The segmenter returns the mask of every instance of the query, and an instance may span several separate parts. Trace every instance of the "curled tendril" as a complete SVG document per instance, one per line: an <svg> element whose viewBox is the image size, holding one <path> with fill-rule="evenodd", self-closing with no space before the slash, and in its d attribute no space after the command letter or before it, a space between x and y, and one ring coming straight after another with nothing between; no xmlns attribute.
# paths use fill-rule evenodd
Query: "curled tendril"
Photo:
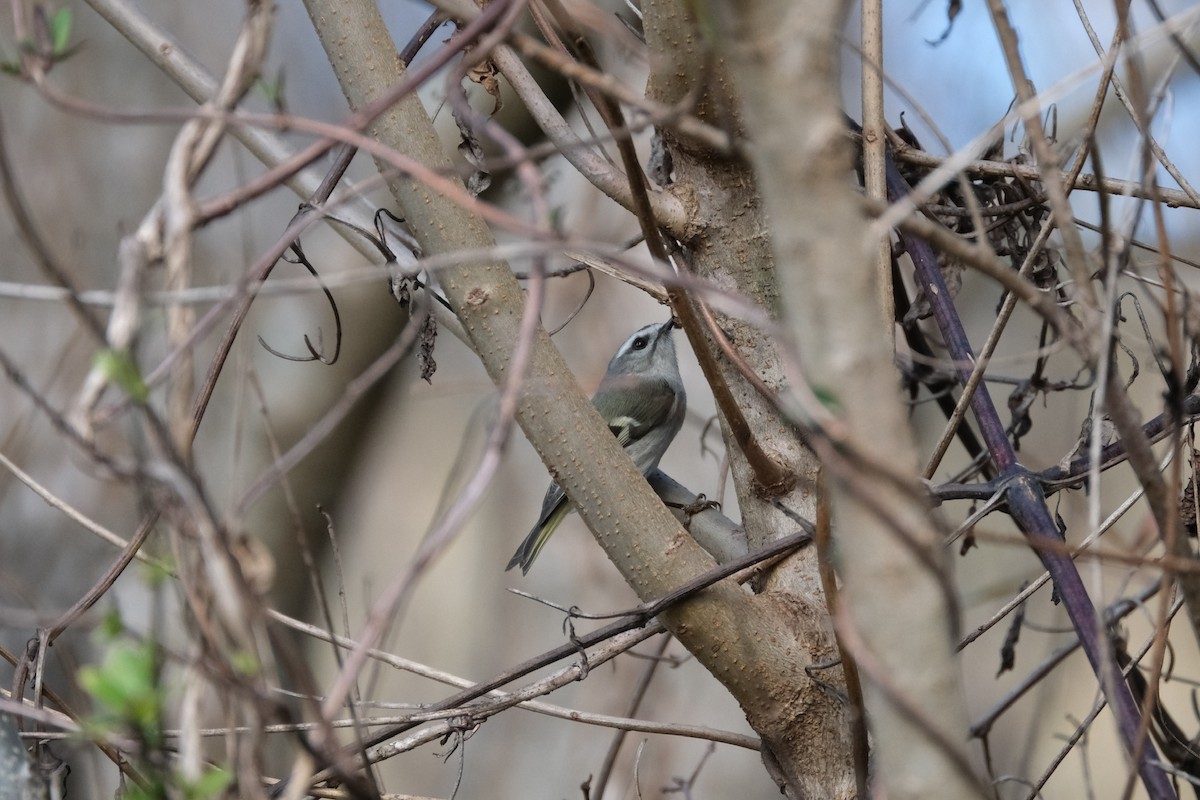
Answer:
<svg viewBox="0 0 1200 800"><path fill-rule="evenodd" d="M314 345L306 333L302 338L308 352L309 356L297 356L286 354L268 345L261 335L257 337L261 346L271 354L284 360L300 362L319 361L327 365L333 365L339 358L343 335L339 308L331 292L320 277L319 273L305 255L298 239L289 248L293 257L284 257L290 263L298 263L303 265L318 283L330 307L335 323L335 338L334 351L330 357L323 352L323 335L318 327L318 342L320 347Z"/></svg>
<svg viewBox="0 0 1200 800"><path fill-rule="evenodd" d="M573 321L576 316L581 312L595 290L596 284L595 278L591 269L585 269L589 284L586 293L563 322L548 332L548 335L553 336L557 334Z"/></svg>

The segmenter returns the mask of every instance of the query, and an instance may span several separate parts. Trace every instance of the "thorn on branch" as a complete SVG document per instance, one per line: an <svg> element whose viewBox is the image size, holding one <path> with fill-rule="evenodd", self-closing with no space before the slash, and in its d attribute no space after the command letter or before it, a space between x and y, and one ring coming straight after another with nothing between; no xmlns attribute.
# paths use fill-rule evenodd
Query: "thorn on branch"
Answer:
<svg viewBox="0 0 1200 800"><path fill-rule="evenodd" d="M1026 612L1026 602L1021 602L1014 611L1010 624L1000 651L1001 661L996 677L1012 670L1015 664L1015 650L1022 630ZM1028 586L1030 582L1024 581L1018 592L1023 592Z"/></svg>

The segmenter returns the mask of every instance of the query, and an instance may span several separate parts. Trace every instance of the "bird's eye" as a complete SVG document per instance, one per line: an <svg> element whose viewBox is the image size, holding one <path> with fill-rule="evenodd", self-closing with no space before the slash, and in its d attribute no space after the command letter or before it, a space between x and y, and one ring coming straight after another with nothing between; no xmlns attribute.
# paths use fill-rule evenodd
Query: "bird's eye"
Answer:
<svg viewBox="0 0 1200 800"><path fill-rule="evenodd" d="M632 349L637 350L643 350L649 343L648 337L644 336L639 336L632 341Z"/></svg>

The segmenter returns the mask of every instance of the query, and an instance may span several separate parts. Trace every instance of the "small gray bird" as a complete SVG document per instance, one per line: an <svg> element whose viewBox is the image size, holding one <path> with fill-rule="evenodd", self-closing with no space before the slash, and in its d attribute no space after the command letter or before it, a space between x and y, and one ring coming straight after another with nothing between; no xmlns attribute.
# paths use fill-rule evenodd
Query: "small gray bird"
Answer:
<svg viewBox="0 0 1200 800"><path fill-rule="evenodd" d="M613 357L592 402L643 475L654 470L681 427L686 411L686 396L679 372L675 347L671 334L675 325L673 320L665 323L648 325L636 331L624 342ZM556 484L551 484L545 496L539 519L508 563L507 570L519 565L525 575L552 534L573 507L562 489Z"/></svg>

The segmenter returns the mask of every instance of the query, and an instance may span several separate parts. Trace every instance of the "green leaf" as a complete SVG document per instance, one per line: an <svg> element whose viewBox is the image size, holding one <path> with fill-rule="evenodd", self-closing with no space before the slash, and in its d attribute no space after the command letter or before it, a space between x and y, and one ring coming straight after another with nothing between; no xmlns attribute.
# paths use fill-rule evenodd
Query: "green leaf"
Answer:
<svg viewBox="0 0 1200 800"><path fill-rule="evenodd" d="M128 353L107 349L98 352L95 359L95 366L110 380L124 390L135 403L145 404L148 399L149 391L141 376L136 364Z"/></svg>
<svg viewBox="0 0 1200 800"><path fill-rule="evenodd" d="M255 676L259 674L261 670L261 666L255 654L243 649L238 649L230 654L230 663L238 672L246 676Z"/></svg>
<svg viewBox="0 0 1200 800"><path fill-rule="evenodd" d="M150 643L135 643L121 642L111 647L100 665L91 665L81 668L78 673L78 682L96 701L102 713L110 722L131 727L150 740L157 740L162 707L158 686L158 665L154 645Z"/></svg>
<svg viewBox="0 0 1200 800"><path fill-rule="evenodd" d="M817 399L828 409L836 413L841 410L841 405L836 393L829 389L812 384L811 388Z"/></svg>
<svg viewBox="0 0 1200 800"><path fill-rule="evenodd" d="M256 80L255 87L277 112L284 113L286 109L285 84L285 74L281 68L273 81L261 76Z"/></svg>
<svg viewBox="0 0 1200 800"><path fill-rule="evenodd" d="M162 800L162 798L167 797L167 789L160 778L156 776L151 778L147 786L132 785L119 795L124 800Z"/></svg>
<svg viewBox="0 0 1200 800"><path fill-rule="evenodd" d="M194 782L184 783L183 787L183 796L189 800L210 800L217 797L231 784L233 776L230 772L220 767L213 766L208 768L204 774Z"/></svg>
<svg viewBox="0 0 1200 800"><path fill-rule="evenodd" d="M114 639L125 630L120 614L114 610L104 615L98 630L100 637L106 640L110 640Z"/></svg>
<svg viewBox="0 0 1200 800"><path fill-rule="evenodd" d="M71 8L64 8L57 11L50 17L49 24L52 41L52 51L54 55L62 55L66 53L72 29L73 20Z"/></svg>
<svg viewBox="0 0 1200 800"><path fill-rule="evenodd" d="M168 561L157 559L142 564L141 574L149 589L158 589L170 579L174 573L174 566Z"/></svg>

